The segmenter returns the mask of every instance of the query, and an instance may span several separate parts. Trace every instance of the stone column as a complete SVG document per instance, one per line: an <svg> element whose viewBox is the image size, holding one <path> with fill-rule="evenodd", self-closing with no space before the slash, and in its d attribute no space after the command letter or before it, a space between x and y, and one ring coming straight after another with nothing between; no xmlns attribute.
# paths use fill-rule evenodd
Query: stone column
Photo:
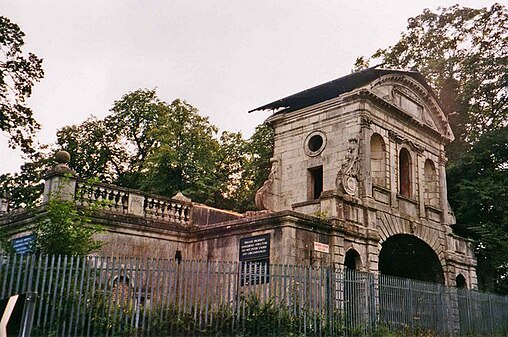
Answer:
<svg viewBox="0 0 508 337"><path fill-rule="evenodd" d="M446 172L445 166L448 159L445 157L444 150L442 150L440 156L438 165L439 165L438 169L439 179L439 184L440 194L439 192L440 205L443 212L442 215L442 220L444 224L454 224L455 220L450 215L451 209L449 208L447 196Z"/></svg>
<svg viewBox="0 0 508 337"><path fill-rule="evenodd" d="M70 160L70 154L65 151L56 152L55 159L58 164L49 170L42 178L45 180L43 197L43 203L45 203L52 199L57 198L65 200L73 200L75 195L76 183L77 179L75 171L69 168L68 163Z"/></svg>
<svg viewBox="0 0 508 337"><path fill-rule="evenodd" d="M390 178L391 203L392 207L398 207L397 200L397 192L398 188L397 179L398 162L397 145L397 135L393 132L389 130L389 142L388 146L389 156Z"/></svg>
<svg viewBox="0 0 508 337"><path fill-rule="evenodd" d="M419 216L422 218L426 217L425 204L424 196L425 186L424 174L425 160L423 156L423 148L416 147L416 163L415 168L417 171L416 180L416 184L415 188L417 188L418 192Z"/></svg>
<svg viewBox="0 0 508 337"><path fill-rule="evenodd" d="M366 116L361 116L361 127L360 152L360 170L359 174L360 182L360 196L363 197L363 196L372 197L372 183L370 161L370 140L372 135L371 124L371 120Z"/></svg>

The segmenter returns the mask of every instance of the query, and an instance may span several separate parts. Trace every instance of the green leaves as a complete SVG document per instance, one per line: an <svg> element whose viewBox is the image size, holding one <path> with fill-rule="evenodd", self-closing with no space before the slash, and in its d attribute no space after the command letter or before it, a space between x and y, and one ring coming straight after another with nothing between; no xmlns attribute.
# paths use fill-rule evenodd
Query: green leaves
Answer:
<svg viewBox="0 0 508 337"><path fill-rule="evenodd" d="M103 119L91 118L79 125L68 126L58 131L58 145L71 153L70 165L81 178L98 177L103 181L160 195L173 196L179 191L195 201L218 207L242 211L254 208L254 194L267 178L270 168L270 159L273 149L273 131L267 125L259 126L250 140L245 140L240 133L224 132L218 137L218 128L205 117L201 116L196 108L183 100L177 99L169 104L159 99L155 90L140 89L125 95L113 105L110 115Z"/></svg>
<svg viewBox="0 0 508 337"><path fill-rule="evenodd" d="M476 242L476 253L478 261L478 273L480 284L485 290L493 290L504 293L508 293L508 156L508 126L484 134L479 139L459 160L451 165L448 171L449 200L452 207L455 211L459 226L458 231L471 236Z"/></svg>
<svg viewBox="0 0 508 337"><path fill-rule="evenodd" d="M40 127L33 117L32 110L25 105L26 99L32 94L32 86L44 76L42 68L42 60L30 52L27 56L23 55L22 50L24 34L18 26L5 17L0 17L0 130L6 133L9 138L9 146L14 148L19 147L26 153L33 153L32 142L32 138L34 134Z"/></svg>
<svg viewBox="0 0 508 337"><path fill-rule="evenodd" d="M36 252L40 254L86 255L96 251L102 246L102 242L93 236L103 231L102 227L93 223L91 216L93 212L99 210L103 205L96 203L87 208L78 208L75 200L65 200L54 195L46 205L42 213L37 215L38 219L35 231L36 237Z"/></svg>

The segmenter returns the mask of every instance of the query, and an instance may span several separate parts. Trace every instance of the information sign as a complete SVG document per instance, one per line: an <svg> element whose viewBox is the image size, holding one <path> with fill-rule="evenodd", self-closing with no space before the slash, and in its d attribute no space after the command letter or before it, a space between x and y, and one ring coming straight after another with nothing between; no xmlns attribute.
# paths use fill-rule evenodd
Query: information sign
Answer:
<svg viewBox="0 0 508 337"><path fill-rule="evenodd" d="M261 235L245 238L240 239L240 255L239 257L240 261L249 261L267 258L269 258L270 250L270 234Z"/></svg>
<svg viewBox="0 0 508 337"><path fill-rule="evenodd" d="M18 254L24 254L33 253L34 251L35 235L33 234L28 234L30 235L23 236L18 238L12 239L11 243L17 255Z"/></svg>

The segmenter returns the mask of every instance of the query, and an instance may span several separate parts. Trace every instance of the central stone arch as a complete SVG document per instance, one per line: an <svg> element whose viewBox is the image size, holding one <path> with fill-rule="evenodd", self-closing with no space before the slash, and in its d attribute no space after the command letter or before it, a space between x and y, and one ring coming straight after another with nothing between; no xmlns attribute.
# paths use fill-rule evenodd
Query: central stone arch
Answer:
<svg viewBox="0 0 508 337"><path fill-rule="evenodd" d="M444 283L444 272L438 256L434 250L425 242L414 235L406 234L397 234L390 237L382 243L382 248L379 255L379 270L381 274L413 279L423 281L437 283Z"/></svg>

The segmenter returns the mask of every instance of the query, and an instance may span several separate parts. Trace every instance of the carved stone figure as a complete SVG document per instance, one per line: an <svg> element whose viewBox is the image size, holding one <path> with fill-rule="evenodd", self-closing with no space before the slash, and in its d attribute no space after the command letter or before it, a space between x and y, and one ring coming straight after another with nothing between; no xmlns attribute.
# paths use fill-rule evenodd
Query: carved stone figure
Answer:
<svg viewBox="0 0 508 337"><path fill-rule="evenodd" d="M349 141L348 153L347 153L344 161L337 175L336 180L336 186L338 190L342 190L346 193L350 195L356 195L358 188L359 158L359 142L358 138L350 138Z"/></svg>
<svg viewBox="0 0 508 337"><path fill-rule="evenodd" d="M270 159L271 163L272 163L270 172L268 178L264 183L262 187L256 192L255 197L255 203L256 207L260 210L267 210L274 211L274 201L273 185L276 178L277 173L278 169L279 161L276 157Z"/></svg>

